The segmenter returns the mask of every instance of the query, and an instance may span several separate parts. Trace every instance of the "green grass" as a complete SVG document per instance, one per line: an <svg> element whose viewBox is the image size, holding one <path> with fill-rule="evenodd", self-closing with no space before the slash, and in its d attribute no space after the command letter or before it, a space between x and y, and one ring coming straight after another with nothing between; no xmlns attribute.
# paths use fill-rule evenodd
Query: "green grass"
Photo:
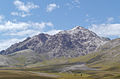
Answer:
<svg viewBox="0 0 120 79"><path fill-rule="evenodd" d="M58 65L48 66L33 68L23 68L25 69L21 68L8 68L11 70L0 70L0 79L120 79L120 73L119 71L115 71L116 68L112 68L107 70L103 70L89 71L83 71L77 70L69 72L59 73L60 72L56 72L52 69L54 68L54 69L62 67L60 66L65 66L65 63L64 65L62 64L63 65ZM49 74L56 75L60 76L58 78L42 76L39 75L34 73L31 73L31 71L34 72L43 72Z"/></svg>
<svg viewBox="0 0 120 79"><path fill-rule="evenodd" d="M22 71L12 70L0 70L0 79L57 79L52 77L39 76L38 74L34 74L26 71Z"/></svg>

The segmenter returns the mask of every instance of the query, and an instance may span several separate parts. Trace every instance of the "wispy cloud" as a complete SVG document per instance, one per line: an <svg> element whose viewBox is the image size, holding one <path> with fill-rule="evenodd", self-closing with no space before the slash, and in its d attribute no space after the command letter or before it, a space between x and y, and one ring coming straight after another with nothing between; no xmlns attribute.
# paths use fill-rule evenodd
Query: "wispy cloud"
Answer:
<svg viewBox="0 0 120 79"><path fill-rule="evenodd" d="M71 2L68 2L66 5L70 8L68 9L76 8L80 8L80 0L71 0Z"/></svg>
<svg viewBox="0 0 120 79"><path fill-rule="evenodd" d="M109 23L114 21L114 17L110 17L108 18L107 19L108 24Z"/></svg>
<svg viewBox="0 0 120 79"><path fill-rule="evenodd" d="M10 21L8 21L2 24L0 24L0 31L11 30L16 30L19 29L17 30L24 29L25 29L30 25L24 22L14 23Z"/></svg>
<svg viewBox="0 0 120 79"><path fill-rule="evenodd" d="M59 32L63 30L58 30L54 29L47 32L44 32L44 33L52 35L59 33Z"/></svg>
<svg viewBox="0 0 120 79"><path fill-rule="evenodd" d="M42 23L38 22L18 22L6 21L5 23L1 24L0 25L0 29L1 31L8 30L24 30L29 28L33 28L42 29L46 27L47 26L53 27L51 26L53 26L52 22L40 22Z"/></svg>
<svg viewBox="0 0 120 79"><path fill-rule="evenodd" d="M59 8L59 5L58 5L54 3L47 5L46 11L49 12L51 12L57 8Z"/></svg>
<svg viewBox="0 0 120 79"><path fill-rule="evenodd" d="M24 17L32 15L30 13L18 12L11 12L11 15L16 16Z"/></svg>
<svg viewBox="0 0 120 79"><path fill-rule="evenodd" d="M19 0L15 0L14 3L14 4L19 11L20 12L16 11L10 13L12 14L10 15L23 17L30 16L31 15L30 11L33 9L39 8L39 6L34 4L35 3L29 2L26 3L26 4L23 2Z"/></svg>
<svg viewBox="0 0 120 79"><path fill-rule="evenodd" d="M96 25L98 24L94 24L88 29L96 33L101 36L106 37L116 36L120 37L120 24L100 24Z"/></svg>
<svg viewBox="0 0 120 79"><path fill-rule="evenodd" d="M4 16L2 15L0 15L0 23L4 18Z"/></svg>
<svg viewBox="0 0 120 79"><path fill-rule="evenodd" d="M85 22L88 22L92 24L97 22L97 20L95 18L91 17L87 17L87 19L85 19Z"/></svg>
<svg viewBox="0 0 120 79"><path fill-rule="evenodd" d="M11 45L24 40L25 39L21 39L13 38L14 39L4 40L0 40L0 50L3 50L9 47L11 46L9 45Z"/></svg>
<svg viewBox="0 0 120 79"><path fill-rule="evenodd" d="M75 7L80 8L80 0L73 0L72 3Z"/></svg>
<svg viewBox="0 0 120 79"><path fill-rule="evenodd" d="M23 2L19 0L15 0L14 3L14 4L17 8L18 10L26 12L30 12L31 9L39 8L39 6L34 4L35 3L27 2L26 4Z"/></svg>
<svg viewBox="0 0 120 79"><path fill-rule="evenodd" d="M40 31L36 30L28 29L26 30L19 31L17 32L5 33L4 35L17 36L32 36L36 35L40 33Z"/></svg>

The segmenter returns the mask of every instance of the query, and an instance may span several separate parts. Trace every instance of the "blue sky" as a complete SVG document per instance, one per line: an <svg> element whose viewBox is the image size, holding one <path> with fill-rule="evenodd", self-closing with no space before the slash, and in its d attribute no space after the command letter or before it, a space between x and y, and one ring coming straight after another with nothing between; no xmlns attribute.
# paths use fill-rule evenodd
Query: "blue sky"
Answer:
<svg viewBox="0 0 120 79"><path fill-rule="evenodd" d="M98 34L99 36L108 37L112 39L120 37L120 5L119 7L120 0L0 0L0 50L4 49L10 46L10 45L25 39L25 38L29 36L33 36L40 33L45 32L43 33L53 34L57 33L62 30L67 30L79 25L80 26L84 27Z"/></svg>

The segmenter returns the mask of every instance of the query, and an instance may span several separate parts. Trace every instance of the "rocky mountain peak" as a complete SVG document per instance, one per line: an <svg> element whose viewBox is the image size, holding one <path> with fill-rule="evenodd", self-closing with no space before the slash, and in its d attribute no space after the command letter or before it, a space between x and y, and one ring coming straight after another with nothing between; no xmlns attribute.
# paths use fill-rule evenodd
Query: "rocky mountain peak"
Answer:
<svg viewBox="0 0 120 79"><path fill-rule="evenodd" d="M86 28L79 26L77 26L72 29L70 30L81 30Z"/></svg>
<svg viewBox="0 0 120 79"><path fill-rule="evenodd" d="M66 30L62 31L57 34L71 34L72 35L77 34L81 34L87 32L89 32L89 30L84 28L85 27L77 26L72 29L68 30Z"/></svg>
<svg viewBox="0 0 120 79"><path fill-rule="evenodd" d="M62 31L54 35L50 35L42 33L42 34L37 35L30 38L28 38L24 41L13 45L7 49L1 52L0 53L3 54L9 54L20 51L24 50L29 49L35 52L36 53L42 54L46 54L48 56L52 58L59 57L75 57L88 54L89 53L96 50L99 46L103 44L107 41L110 41L105 39L104 40L96 34L93 32L80 26L76 26L75 28L68 30Z"/></svg>

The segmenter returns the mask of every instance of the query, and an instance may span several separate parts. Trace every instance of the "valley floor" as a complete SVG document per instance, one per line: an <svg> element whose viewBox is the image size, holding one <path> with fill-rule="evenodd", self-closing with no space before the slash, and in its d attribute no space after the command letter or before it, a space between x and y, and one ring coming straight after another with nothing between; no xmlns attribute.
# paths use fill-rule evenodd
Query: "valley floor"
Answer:
<svg viewBox="0 0 120 79"><path fill-rule="evenodd" d="M113 72L109 71L105 70L107 71L101 70L77 70L65 72L59 72L52 70L52 67L39 67L37 68L7 68L9 69L5 68L7 69L3 68L0 68L0 79L120 79L120 72L114 71Z"/></svg>

